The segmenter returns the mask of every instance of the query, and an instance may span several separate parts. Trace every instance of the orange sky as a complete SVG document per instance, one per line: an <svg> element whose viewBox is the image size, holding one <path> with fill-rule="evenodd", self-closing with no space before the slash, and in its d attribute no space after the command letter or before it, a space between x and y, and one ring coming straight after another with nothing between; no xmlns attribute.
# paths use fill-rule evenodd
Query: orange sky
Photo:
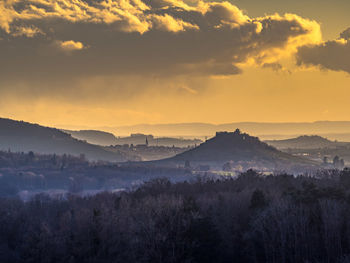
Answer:
<svg viewBox="0 0 350 263"><path fill-rule="evenodd" d="M350 81L350 29L350 20L344 9L349 8L350 2L341 0L332 1L324 0L318 1L320 8L315 8L315 1L311 0L302 7L301 1L233 1L229 2L211 1L152 0L148 1L106 1L101 4L84 1L46 1L41 5L38 1L6 0L0 3L0 84L0 116L55 126L116 126L140 123L204 122L217 123L246 121L273 122L294 122L324 120L350 120L350 110L348 106Z"/></svg>

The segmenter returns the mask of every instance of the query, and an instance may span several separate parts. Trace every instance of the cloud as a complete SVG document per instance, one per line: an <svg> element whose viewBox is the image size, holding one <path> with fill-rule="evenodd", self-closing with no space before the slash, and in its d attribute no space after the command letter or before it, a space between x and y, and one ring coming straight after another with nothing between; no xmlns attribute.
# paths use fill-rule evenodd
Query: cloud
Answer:
<svg viewBox="0 0 350 263"><path fill-rule="evenodd" d="M44 19L58 19L75 23L78 22L111 24L114 23L119 26L119 29L128 32L136 31L141 33L148 30L149 25L145 18L143 12L148 8L141 0L122 0L114 1L110 0L96 1L70 0L2 0L0 3L0 25L8 34L12 31L11 26L15 20L30 21Z"/></svg>
<svg viewBox="0 0 350 263"><path fill-rule="evenodd" d="M158 30L164 31L173 32L185 31L189 29L199 30L199 27L190 23L182 21L181 19L177 19L167 14L163 15L152 15L151 17L152 23L152 27Z"/></svg>
<svg viewBox="0 0 350 263"><path fill-rule="evenodd" d="M327 41L320 44L314 45L306 45L299 48L296 56L297 58L297 64L301 66L317 66L323 69L338 71L342 71L350 73L350 28L340 34L340 38L335 40Z"/></svg>
<svg viewBox="0 0 350 263"><path fill-rule="evenodd" d="M4 0L0 5L2 17L0 24L4 31L13 36L17 35L14 30L18 23L25 24L27 28L40 28L46 35L49 43L51 39L76 38L76 42L86 43L93 48L85 59L91 59L95 55L96 68L102 68L99 64L106 60L110 67L114 68L116 73L126 71L120 69L119 65L123 64L124 69L132 68L138 71L146 70L137 67L137 65L153 70L169 68L174 74L187 73L189 68L195 73L211 74L236 74L240 72L239 65L251 59L259 64L270 63L276 63L280 56L289 55L302 45L316 43L321 39L320 29L318 23L292 14L267 16L255 18L250 18L241 10L228 2L206 2L198 1L196 5L189 6L181 0L114 0L89 1L77 0ZM41 39L37 46L41 48L47 43ZM68 46L74 49L78 46L71 43ZM117 66L108 58L118 61ZM85 61L77 61L74 63L85 63ZM71 60L66 62L71 65Z"/></svg>
<svg viewBox="0 0 350 263"><path fill-rule="evenodd" d="M350 28L347 29L340 34L340 38L348 40L350 39Z"/></svg>
<svg viewBox="0 0 350 263"><path fill-rule="evenodd" d="M83 44L84 43L73 41L74 40L71 40L67 41L56 41L55 44L57 47L59 49L64 52L70 53L71 52L84 49L85 48Z"/></svg>
<svg viewBox="0 0 350 263"><path fill-rule="evenodd" d="M250 17L236 6L228 2L167 0L1 0L0 4L0 43L0 91L9 87L17 87L22 90L27 89L29 94L72 94L76 96L82 89L76 92L71 91L82 80L94 78L113 78L117 80L110 85L98 85L100 93L113 90L114 94L141 94L147 88L142 85L143 81L132 81L137 78L162 79L162 83L176 81L177 77L189 79L199 78L224 77L241 74L244 65L254 64L263 67L281 64L281 59L293 55L300 46L316 44L321 41L320 25L316 22L293 14L276 14L259 17ZM197 87L193 88L184 81L191 90L198 91ZM156 85L161 93L164 85ZM119 79L128 79L128 84L124 81Z"/></svg>
<svg viewBox="0 0 350 263"><path fill-rule="evenodd" d="M277 62L273 63L266 63L262 64L262 68L266 69L270 69L275 72L278 73L285 73L292 74L292 70L291 70L287 68L281 64Z"/></svg>
<svg viewBox="0 0 350 263"><path fill-rule="evenodd" d="M40 34L44 35L44 33L38 28L34 26L30 26L26 27L27 26L23 26L19 27L16 27L12 35L16 37L24 36L30 38L36 37L35 36Z"/></svg>
<svg viewBox="0 0 350 263"><path fill-rule="evenodd" d="M194 89L189 87L186 85L180 85L178 88L178 89L180 92L184 92L194 95L198 94L198 91Z"/></svg>
<svg viewBox="0 0 350 263"><path fill-rule="evenodd" d="M269 68L273 70L278 72L279 71L283 70L283 66L281 64L277 63L265 63L261 66L264 68Z"/></svg>

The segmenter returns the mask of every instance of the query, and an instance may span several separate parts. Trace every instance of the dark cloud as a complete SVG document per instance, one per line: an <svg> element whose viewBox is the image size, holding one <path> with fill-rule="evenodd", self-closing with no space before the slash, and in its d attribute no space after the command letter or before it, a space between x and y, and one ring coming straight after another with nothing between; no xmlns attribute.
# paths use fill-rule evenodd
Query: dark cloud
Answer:
<svg viewBox="0 0 350 263"><path fill-rule="evenodd" d="M283 70L283 66L279 63L265 63L261 66L264 68L269 68L273 70L278 72L279 71Z"/></svg>
<svg viewBox="0 0 350 263"><path fill-rule="evenodd" d="M297 55L297 61L298 65L314 66L318 66L323 69L327 69L337 71L344 71L350 74L350 28L340 34L340 38L336 40L330 41L325 42L318 45L310 45L304 46L299 48Z"/></svg>
<svg viewBox="0 0 350 263"><path fill-rule="evenodd" d="M350 38L350 28L347 29L343 32L340 34L340 37L344 39L349 40Z"/></svg>
<svg viewBox="0 0 350 263"><path fill-rule="evenodd" d="M278 63L279 56L284 53L289 53L301 45L312 43L320 39L320 29L318 23L293 15L276 15L257 18L250 18L235 6L227 2L199 2L190 6L181 0L116 0L112 1L96 0L83 1L63 0L54 1L50 0L5 0L0 3L0 74L1 82L8 84L22 82L32 86L36 85L50 89L60 86L70 88L77 79L94 76L128 76L126 75L170 77L185 75L192 76L230 75L241 73L240 65L250 60L260 65Z"/></svg>

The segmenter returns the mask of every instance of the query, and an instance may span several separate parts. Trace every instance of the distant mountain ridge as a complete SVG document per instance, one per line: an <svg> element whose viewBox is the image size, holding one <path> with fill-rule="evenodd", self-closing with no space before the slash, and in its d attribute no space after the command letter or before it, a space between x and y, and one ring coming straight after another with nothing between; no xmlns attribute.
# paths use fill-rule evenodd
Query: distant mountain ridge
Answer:
<svg viewBox="0 0 350 263"><path fill-rule="evenodd" d="M323 137L316 135L304 135L296 138L289 139L283 140L269 140L265 141L266 143L275 147L279 149L289 149L287 148L296 149L315 149L329 147L335 147L345 145L350 143L348 143L333 141L329 140Z"/></svg>
<svg viewBox="0 0 350 263"><path fill-rule="evenodd" d="M72 138L69 134L65 133L58 129L46 127L21 121L17 121L9 119L0 118L0 150L9 150L16 152L26 152L30 151L47 154L69 154L78 156L83 153L89 160L99 160L121 162L129 159L125 156L120 153L110 152L99 146L90 144L89 143Z"/></svg>
<svg viewBox="0 0 350 263"><path fill-rule="evenodd" d="M240 122L221 124L199 123L180 123L158 124L142 124L126 126L104 127L98 127L100 129L112 132L118 131L118 135L126 135L134 133L152 134L158 136L214 136L216 131L222 130L234 132L237 128L255 136L276 134L279 135L290 135L297 136L305 134L333 134L332 138L338 134L342 134L343 136L350 133L350 121L317 121L315 122L287 122L283 123L245 122Z"/></svg>

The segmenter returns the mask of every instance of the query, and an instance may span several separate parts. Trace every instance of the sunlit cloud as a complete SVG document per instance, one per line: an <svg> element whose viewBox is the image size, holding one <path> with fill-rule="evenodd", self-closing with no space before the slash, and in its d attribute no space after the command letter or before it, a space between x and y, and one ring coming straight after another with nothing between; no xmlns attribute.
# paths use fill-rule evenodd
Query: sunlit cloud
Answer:
<svg viewBox="0 0 350 263"><path fill-rule="evenodd" d="M151 17L152 23L152 27L157 30L172 32L187 31L185 30L189 29L199 30L199 27L190 23L182 21L181 19L176 19L173 17L167 14L163 15L152 15Z"/></svg>
<svg viewBox="0 0 350 263"><path fill-rule="evenodd" d="M84 43L73 41L74 40L71 40L67 41L56 41L55 44L57 47L59 49L64 52L70 53L71 52L84 49L85 48L83 44Z"/></svg>
<svg viewBox="0 0 350 263"><path fill-rule="evenodd" d="M323 69L338 71L342 71L350 73L350 28L340 34L340 38L339 39L323 42L319 44L313 45L306 45L299 48L297 55L297 61L298 65L310 67L317 66Z"/></svg>
<svg viewBox="0 0 350 263"><path fill-rule="evenodd" d="M40 34L44 35L44 33L38 28L34 26L27 26L29 27L23 26L19 26L14 29L13 36L17 37L24 36L30 38L36 37L35 36Z"/></svg>

